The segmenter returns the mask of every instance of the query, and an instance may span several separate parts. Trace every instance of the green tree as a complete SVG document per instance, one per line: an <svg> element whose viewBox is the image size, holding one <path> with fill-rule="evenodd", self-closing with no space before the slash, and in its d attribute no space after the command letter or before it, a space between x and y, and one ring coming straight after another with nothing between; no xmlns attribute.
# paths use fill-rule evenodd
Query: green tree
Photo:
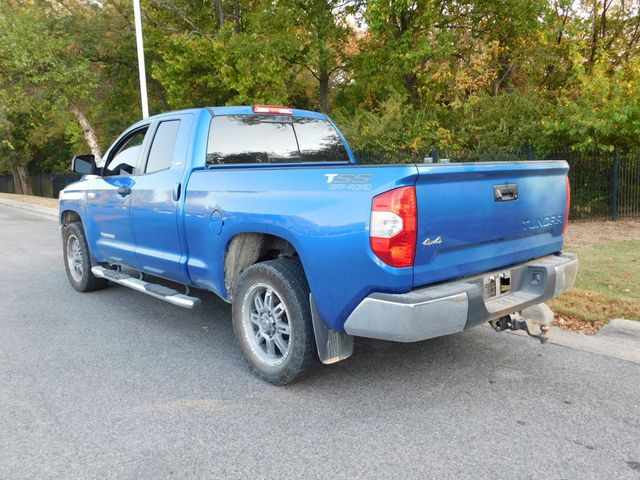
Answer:
<svg viewBox="0 0 640 480"><path fill-rule="evenodd" d="M35 133L40 123L51 132L45 136L51 143L60 137L61 132L78 148L89 148L99 162L105 137L109 139L138 116L138 90L135 73L137 68L133 38L133 26L130 22L130 2L123 0L111 0L103 2L62 0L54 1L36 0L21 2L9 0L0 4L0 64L3 74L0 78L0 100L8 118L20 114L36 120L29 123ZM23 153L17 169L26 169L34 156ZM154 98L163 97L159 84L152 82ZM31 135L24 140L36 139L38 135ZM32 147L21 151L35 151Z"/></svg>
<svg viewBox="0 0 640 480"><path fill-rule="evenodd" d="M640 77L640 12L637 3L620 0L308 0L143 0L143 22L151 112L206 105L273 103L332 112L356 148L383 152L386 159L408 160L392 151L425 152L435 145L473 151L520 148L532 143L538 151L569 147L580 150L638 146ZM99 157L103 146L141 115L131 0L4 0L0 7L0 169L13 172L20 186L31 168L61 168L70 149L90 148Z"/></svg>

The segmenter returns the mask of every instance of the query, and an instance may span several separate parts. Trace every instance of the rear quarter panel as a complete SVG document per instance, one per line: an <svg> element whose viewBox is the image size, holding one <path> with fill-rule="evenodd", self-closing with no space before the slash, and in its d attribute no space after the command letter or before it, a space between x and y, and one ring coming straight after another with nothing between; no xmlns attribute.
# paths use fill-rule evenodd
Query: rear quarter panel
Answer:
<svg viewBox="0 0 640 480"><path fill-rule="evenodd" d="M218 167L193 172L187 188L184 213L185 230L189 249L188 271L192 282L197 286L211 290L227 299L224 283L224 254L235 235L252 232L271 234L285 239L295 247L300 257L321 317L330 328L341 331L348 315L363 298L373 291L402 292L411 289L413 278L412 268L399 269L388 267L376 258L370 250L368 228L372 196L387 190L416 183L417 169L414 165L368 167L340 165L319 167L307 166L294 167L266 166L234 168ZM224 224L218 234L218 220L211 222L213 212ZM357 183L342 182L345 178L354 180L356 175L363 175ZM335 177L342 174L352 175L348 177Z"/></svg>

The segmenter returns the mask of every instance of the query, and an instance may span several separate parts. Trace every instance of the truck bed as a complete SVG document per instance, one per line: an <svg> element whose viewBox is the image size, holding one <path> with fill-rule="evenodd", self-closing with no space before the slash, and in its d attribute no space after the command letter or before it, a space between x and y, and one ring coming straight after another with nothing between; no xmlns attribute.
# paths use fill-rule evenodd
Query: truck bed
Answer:
<svg viewBox="0 0 640 480"><path fill-rule="evenodd" d="M340 332L348 315L362 299L373 292L404 293L418 287L477 274L558 252L562 249L562 231L566 197L566 161L545 162L367 166L363 165L274 165L213 167L192 172L186 193L184 222L189 254L187 268L194 284L211 290L225 298L223 253L233 237L243 232L256 232L277 236L290 242L299 254L323 321ZM402 186L416 186L418 222L414 267L391 268L373 254L369 245L369 224L373 196ZM516 184L519 198L496 201L494 187ZM333 184L330 179L342 179Z"/></svg>

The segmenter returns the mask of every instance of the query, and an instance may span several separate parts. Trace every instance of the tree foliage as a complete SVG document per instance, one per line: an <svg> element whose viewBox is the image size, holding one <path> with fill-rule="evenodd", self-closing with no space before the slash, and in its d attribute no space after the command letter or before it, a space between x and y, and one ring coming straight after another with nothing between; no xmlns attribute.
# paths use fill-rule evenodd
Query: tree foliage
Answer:
<svg viewBox="0 0 640 480"><path fill-rule="evenodd" d="M640 146L640 5L626 0L236 0L142 0L143 18L151 113L196 106L262 103L282 104L331 112L356 148L389 152L398 149L420 151L436 146L475 150L533 145L537 150L564 148L587 150ZM0 170L29 165L31 169L64 167L70 150L86 150L91 142L85 125L91 125L99 150L109 144L118 132L139 117L139 93L131 0L3 0L0 11Z"/></svg>

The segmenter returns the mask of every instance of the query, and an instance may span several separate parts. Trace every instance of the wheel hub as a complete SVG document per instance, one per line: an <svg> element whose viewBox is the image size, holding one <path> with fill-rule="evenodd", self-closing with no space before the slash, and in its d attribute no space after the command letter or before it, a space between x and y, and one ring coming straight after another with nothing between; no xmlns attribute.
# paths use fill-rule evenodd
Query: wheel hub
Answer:
<svg viewBox="0 0 640 480"><path fill-rule="evenodd" d="M289 353L291 338L291 331L286 307L278 293L269 285L262 283L257 283L251 287L245 295L243 302L243 325L252 350L262 362L272 365L276 365L283 362Z"/></svg>
<svg viewBox="0 0 640 480"><path fill-rule="evenodd" d="M270 337L275 333L275 321L272 316L272 315L268 313L263 313L260 319L260 330L266 335Z"/></svg>

